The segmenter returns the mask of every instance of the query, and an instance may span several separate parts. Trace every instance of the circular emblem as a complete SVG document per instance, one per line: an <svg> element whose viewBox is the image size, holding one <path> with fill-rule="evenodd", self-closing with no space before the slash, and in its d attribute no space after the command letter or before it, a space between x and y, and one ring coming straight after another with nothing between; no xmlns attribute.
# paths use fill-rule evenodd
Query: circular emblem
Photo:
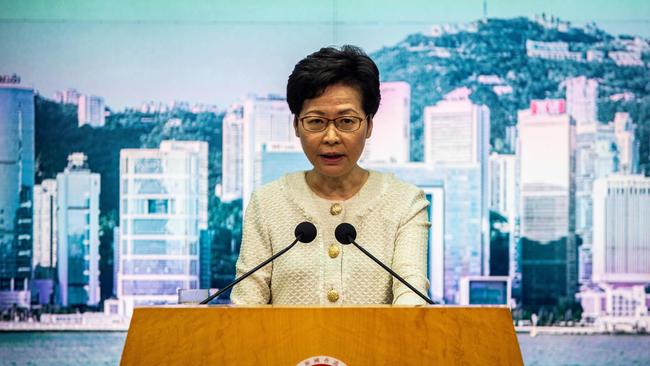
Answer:
<svg viewBox="0 0 650 366"><path fill-rule="evenodd" d="M347 366L345 363L333 357L329 356L322 355L320 356L316 356L310 357L304 360L299 362L296 366Z"/></svg>

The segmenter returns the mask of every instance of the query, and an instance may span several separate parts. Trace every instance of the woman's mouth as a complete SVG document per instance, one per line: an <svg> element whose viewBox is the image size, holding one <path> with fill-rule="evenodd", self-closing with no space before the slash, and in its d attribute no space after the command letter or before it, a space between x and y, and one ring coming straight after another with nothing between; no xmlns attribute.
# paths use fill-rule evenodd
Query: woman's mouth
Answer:
<svg viewBox="0 0 650 366"><path fill-rule="evenodd" d="M339 162L343 159L344 155L343 154L329 153L327 154L320 154L321 159L327 164L335 164Z"/></svg>

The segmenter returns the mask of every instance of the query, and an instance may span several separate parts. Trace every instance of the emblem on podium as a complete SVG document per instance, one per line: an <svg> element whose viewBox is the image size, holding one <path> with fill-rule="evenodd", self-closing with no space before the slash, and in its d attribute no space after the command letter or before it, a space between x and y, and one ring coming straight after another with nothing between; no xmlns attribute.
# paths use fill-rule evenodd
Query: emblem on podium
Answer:
<svg viewBox="0 0 650 366"><path fill-rule="evenodd" d="M316 356L310 357L304 360L299 362L296 366L347 366L345 363L333 357L321 355L322 356Z"/></svg>

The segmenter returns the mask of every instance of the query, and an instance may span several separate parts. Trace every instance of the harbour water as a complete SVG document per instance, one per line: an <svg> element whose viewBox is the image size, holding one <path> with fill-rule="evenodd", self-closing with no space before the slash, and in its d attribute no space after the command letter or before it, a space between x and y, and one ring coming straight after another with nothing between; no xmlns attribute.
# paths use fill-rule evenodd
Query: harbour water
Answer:
<svg viewBox="0 0 650 366"><path fill-rule="evenodd" d="M76 366L87 365L118 365L126 336L126 332L0 332L0 365L72 365ZM528 334L517 334L525 365L650 365L650 336L646 335L539 335L533 338Z"/></svg>

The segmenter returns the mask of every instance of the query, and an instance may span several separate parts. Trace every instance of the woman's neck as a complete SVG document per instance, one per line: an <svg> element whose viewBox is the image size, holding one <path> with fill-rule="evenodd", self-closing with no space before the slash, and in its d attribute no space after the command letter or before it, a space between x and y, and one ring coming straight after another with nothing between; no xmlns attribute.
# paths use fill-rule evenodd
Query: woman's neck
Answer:
<svg viewBox="0 0 650 366"><path fill-rule="evenodd" d="M329 200L338 201L346 200L352 197L363 187L369 176L369 172L363 169L357 165L346 175L338 177L331 177L320 174L314 170L306 172L306 181L311 190L318 196Z"/></svg>

